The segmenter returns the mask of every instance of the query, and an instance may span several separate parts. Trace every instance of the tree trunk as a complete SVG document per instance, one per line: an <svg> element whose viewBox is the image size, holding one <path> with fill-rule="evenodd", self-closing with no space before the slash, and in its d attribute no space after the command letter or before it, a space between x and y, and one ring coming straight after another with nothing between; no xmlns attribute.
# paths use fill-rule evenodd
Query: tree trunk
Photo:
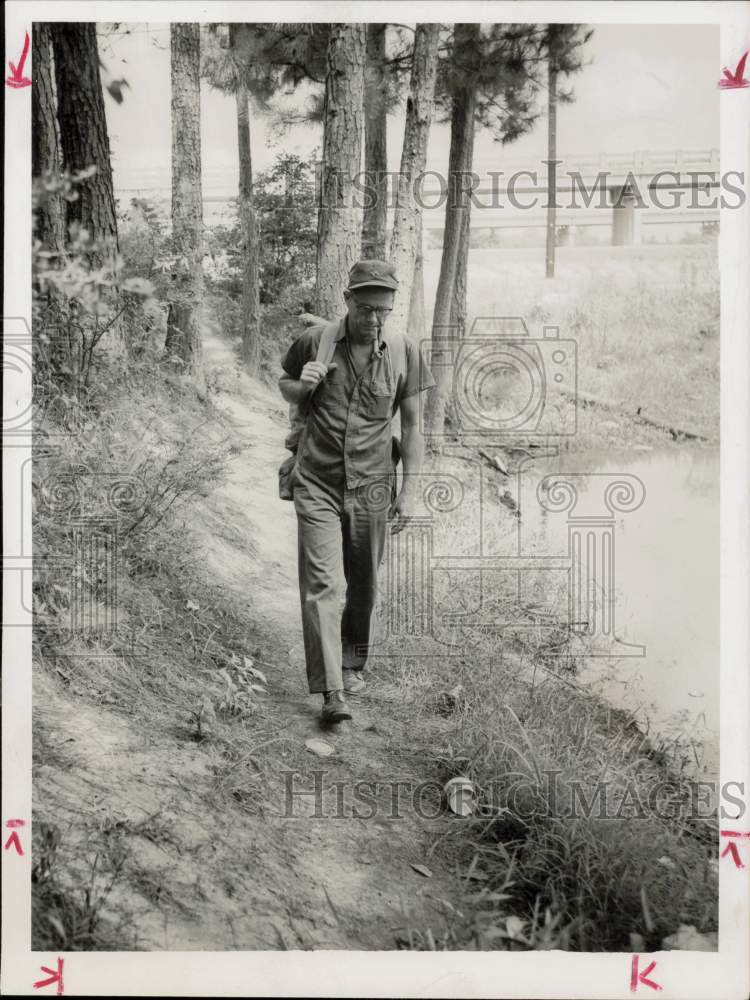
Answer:
<svg viewBox="0 0 750 1000"><path fill-rule="evenodd" d="M409 97L407 101L406 117L390 254L390 259L396 269L400 285L390 322L393 328L403 329L408 319L410 335L417 337L424 336L424 297L422 271L422 210L414 197L414 181L424 173L430 127L433 116L439 30L439 24L419 24L416 29ZM412 319L419 321L419 306L421 296L421 328L415 331L411 324Z"/></svg>
<svg viewBox="0 0 750 1000"><path fill-rule="evenodd" d="M417 252L413 275L413 279L409 299L409 308L407 328L408 335L418 341L424 339L426 327L424 287L422 216L421 211L417 215Z"/></svg>
<svg viewBox="0 0 750 1000"><path fill-rule="evenodd" d="M469 212L470 200L466 180L462 175L472 158L474 144L476 93L474 89L461 87L454 94L452 103L451 136L449 159L448 194L441 265L433 317L432 337L434 366L433 371L436 383L426 406L426 434L434 437L443 435L446 408L452 383L452 366L448 361L440 342L445 339L459 337L459 330L451 324L451 314L457 308L454 304L456 275L463 236L468 243L464 228ZM478 40L480 26L476 24L457 24L455 28L458 45L467 46Z"/></svg>
<svg viewBox="0 0 750 1000"><path fill-rule="evenodd" d="M358 23L333 23L327 50L327 67L324 106L324 131L318 224L316 309L319 315L333 317L341 313L343 292L347 284L348 274L360 250L362 217L361 208L355 207L354 181L360 171L362 148L365 45L366 26Z"/></svg>
<svg viewBox="0 0 750 1000"><path fill-rule="evenodd" d="M239 195L238 204L242 244L243 264L242 315L242 357L249 370L254 374L258 373L260 365L260 315L259 292L259 231L254 202L249 117L249 96L246 86L241 81L236 91L237 120L239 159Z"/></svg>
<svg viewBox="0 0 750 1000"><path fill-rule="evenodd" d="M171 60L172 172L172 233L177 262L174 270L167 325L165 351L182 359L185 371L194 372L200 368L201 348L199 316L203 292L202 253L203 249L202 216L200 118L200 58L199 25L195 23L173 23L170 28Z"/></svg>
<svg viewBox="0 0 750 1000"><path fill-rule="evenodd" d="M550 33L548 60L548 133L547 168L548 185L547 198L546 247L545 278L554 278L555 266L556 224L556 168L557 134L557 70L554 26L550 25L548 29Z"/></svg>
<svg viewBox="0 0 750 1000"><path fill-rule="evenodd" d="M468 258L470 247L470 230L471 206L470 201L462 215L454 288L454 292L451 305L450 324L456 331L456 336L463 338L465 333L467 316L467 284ZM466 169L471 170L471 165Z"/></svg>
<svg viewBox="0 0 750 1000"><path fill-rule="evenodd" d="M467 288L468 258L470 249L471 211L471 199L466 197L464 209L461 214L461 222L453 297L451 306L450 323L457 331L457 336L462 338L465 333L467 314ZM461 164L456 166L456 170L468 175L473 171L473 129L471 141L467 141L464 149ZM464 186L470 184L467 176Z"/></svg>
<svg viewBox="0 0 750 1000"><path fill-rule="evenodd" d="M61 171L61 163L52 68L51 36L49 24L42 22L32 22L32 63L33 67L32 106L32 177L41 178L51 175L58 178ZM65 238L65 214L63 201L59 192L40 192L41 199L36 215L36 235L47 250L57 253L63 252Z"/></svg>
<svg viewBox="0 0 750 1000"><path fill-rule="evenodd" d="M118 241L110 154L99 62L95 23L88 22L55 22L50 25L53 44L57 100L63 167L73 173L95 165L96 173L77 185L79 199L66 202L67 224L78 223L89 232L93 239Z"/></svg>
<svg viewBox="0 0 750 1000"><path fill-rule="evenodd" d="M366 63L364 81L365 169L366 200L364 210L361 255L367 259L385 259L386 252L387 205L388 187L387 164L387 125L385 59L386 24L367 24Z"/></svg>
<svg viewBox="0 0 750 1000"><path fill-rule="evenodd" d="M455 150L455 161L449 166L449 192L455 191L460 192L457 200L461 207L457 214L459 227L457 260L450 316L450 324L459 338L464 337L467 317L467 285L468 259L470 247L471 199L465 193L470 187L470 175L473 169L474 127L472 118L471 133ZM463 120L469 111L465 109L459 116L459 121ZM474 41L474 33L466 36L466 41Z"/></svg>

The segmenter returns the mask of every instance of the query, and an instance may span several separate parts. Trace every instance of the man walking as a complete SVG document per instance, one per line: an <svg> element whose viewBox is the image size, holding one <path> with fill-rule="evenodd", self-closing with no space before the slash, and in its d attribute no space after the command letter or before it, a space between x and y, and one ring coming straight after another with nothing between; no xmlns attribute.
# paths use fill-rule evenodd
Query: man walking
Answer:
<svg viewBox="0 0 750 1000"><path fill-rule="evenodd" d="M310 693L323 693L322 722L336 723L352 717L343 693L357 694L365 687L362 677L373 636L378 569L383 556L387 521L393 519L392 532L400 532L414 507L417 477L423 461L423 443L419 425L418 394L435 384L416 343L400 330L383 330L399 286L393 267L385 261L365 260L353 265L345 293L346 315L335 324L322 324L306 330L291 347L282 361L281 393L288 402L297 404L306 416L291 482L298 524L299 579L307 675ZM401 424L402 489L389 505L394 474L392 420L398 411ZM337 583L342 569L346 583L346 600L342 615ZM318 355L322 337L330 342L329 360Z"/></svg>

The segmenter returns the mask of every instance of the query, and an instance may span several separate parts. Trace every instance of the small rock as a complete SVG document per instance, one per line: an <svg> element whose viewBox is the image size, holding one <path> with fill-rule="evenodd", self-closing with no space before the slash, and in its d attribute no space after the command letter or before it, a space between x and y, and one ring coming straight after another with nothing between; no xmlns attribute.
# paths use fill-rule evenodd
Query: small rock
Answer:
<svg viewBox="0 0 750 1000"><path fill-rule="evenodd" d="M335 753L335 747L323 740L311 738L305 741L305 746L307 750L321 757L328 757Z"/></svg>
<svg viewBox="0 0 750 1000"><path fill-rule="evenodd" d="M677 866L673 860L667 856L663 856L658 859L657 863L664 867L672 870L676 870Z"/></svg>
<svg viewBox="0 0 750 1000"><path fill-rule="evenodd" d="M523 936L523 930L526 922L521 918L517 916L509 916L506 920L506 932L510 938L515 939Z"/></svg>

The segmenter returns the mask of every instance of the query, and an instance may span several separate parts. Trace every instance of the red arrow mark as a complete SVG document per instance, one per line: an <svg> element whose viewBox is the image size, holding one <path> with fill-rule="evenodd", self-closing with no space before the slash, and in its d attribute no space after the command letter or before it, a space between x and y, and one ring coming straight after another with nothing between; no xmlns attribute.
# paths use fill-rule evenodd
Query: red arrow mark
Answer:
<svg viewBox="0 0 750 1000"><path fill-rule="evenodd" d="M32 80L23 76L23 70L26 58L28 54L30 42L28 32L26 32L23 49L17 66L9 60L9 64L11 71L11 76L6 78L6 85L18 89L32 85Z"/></svg>
<svg viewBox="0 0 750 1000"><path fill-rule="evenodd" d="M720 855L720 859L728 855L731 857L737 869L743 869L745 866L741 859L738 845L731 839L724 850ZM750 838L750 833L728 830L720 830L721 837L743 839L741 838Z"/></svg>
<svg viewBox="0 0 750 1000"><path fill-rule="evenodd" d="M740 59L733 74L727 67L723 67L724 78L718 81L718 87L722 89L731 89L744 88L750 86L750 82L744 78L745 65L748 57L748 51L746 51Z"/></svg>
<svg viewBox="0 0 750 1000"><path fill-rule="evenodd" d="M48 974L49 978L35 982L32 988L39 989L57 983L57 995L62 995L64 991L63 974L63 968L64 960L58 957L57 962L57 970L56 972L49 968L44 966L40 967L41 971Z"/></svg>
<svg viewBox="0 0 750 1000"><path fill-rule="evenodd" d="M23 856L24 852L16 829L25 826L25 821L21 819L10 819L6 821L5 826L13 831L4 846L4 850L9 850L11 846L15 847L17 854Z"/></svg>
<svg viewBox="0 0 750 1000"><path fill-rule="evenodd" d="M720 859L729 854L732 858L735 864L736 868L741 869L745 867L745 866L741 860L737 844L732 841L730 841L724 851L720 854Z"/></svg>
<svg viewBox="0 0 750 1000"><path fill-rule="evenodd" d="M639 984L647 985L654 990L658 991L662 989L661 985L647 978L656 966L656 962L652 960L643 972L639 973L638 969L639 957L637 954L632 957L630 988L631 992L636 992Z"/></svg>

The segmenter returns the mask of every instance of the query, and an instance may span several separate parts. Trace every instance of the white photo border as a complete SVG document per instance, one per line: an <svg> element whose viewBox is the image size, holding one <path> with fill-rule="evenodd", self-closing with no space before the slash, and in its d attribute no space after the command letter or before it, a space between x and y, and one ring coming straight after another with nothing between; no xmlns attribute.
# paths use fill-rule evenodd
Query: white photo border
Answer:
<svg viewBox="0 0 750 1000"><path fill-rule="evenodd" d="M31 808L31 621L29 627L3 630L3 757L2 820L5 841L7 818L24 817L26 855L2 851L2 993L43 996L54 992L54 986L34 991L32 984L64 958L65 993L86 996L423 996L629 998L632 953L578 955L564 952L174 952L76 952L56 954L31 951L30 840ZM721 316L721 723L720 732L721 778L750 785L749 583L750 409L749 399L750 203L721 211L720 240ZM283 4L285 21L568 21L595 24L719 24L721 30L717 82L724 64L732 68L750 44L750 5L744 3L534 2L519 3L465 2L460 5L434 2L291 2ZM720 866L720 933L718 953L658 952L642 956L641 967L654 960L662 997L704 1000L746 997L750 991L750 869L739 870L724 860ZM255 0L199 2L125 2L121 0L9 0L6 6L6 72L33 21L269 21L270 7ZM30 320L31 89L6 89L5 143L5 352L11 318ZM21 469L31 456L31 438L4 442L4 552L21 558L31 556L31 505L21 486ZM750 88L723 91L720 98L721 167L750 175ZM32 398L30 372L4 365L4 417ZM30 593L29 573L4 572L4 604L18 604L23 587ZM731 828L750 832L748 813ZM25 71L31 76L31 53Z"/></svg>

